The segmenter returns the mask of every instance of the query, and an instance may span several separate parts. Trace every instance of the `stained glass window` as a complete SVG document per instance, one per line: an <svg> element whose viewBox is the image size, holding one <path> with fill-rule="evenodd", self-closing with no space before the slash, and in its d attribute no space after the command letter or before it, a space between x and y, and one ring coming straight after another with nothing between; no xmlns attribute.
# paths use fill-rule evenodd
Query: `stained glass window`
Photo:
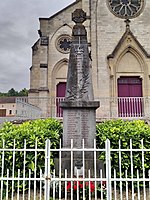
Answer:
<svg viewBox="0 0 150 200"><path fill-rule="evenodd" d="M56 46L58 50L59 51L63 53L69 53L70 49L71 41L71 37L68 35L62 35L62 37L61 35L57 41Z"/></svg>
<svg viewBox="0 0 150 200"><path fill-rule="evenodd" d="M144 0L107 0L107 3L111 12L117 16L123 18L133 18L137 16L141 13L141 11L143 8L144 4Z"/></svg>

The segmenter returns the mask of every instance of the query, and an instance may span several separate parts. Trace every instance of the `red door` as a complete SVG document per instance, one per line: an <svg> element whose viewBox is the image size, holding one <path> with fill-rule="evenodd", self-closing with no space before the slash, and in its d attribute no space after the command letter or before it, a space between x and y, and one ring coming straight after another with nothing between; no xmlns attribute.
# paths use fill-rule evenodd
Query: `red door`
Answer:
<svg viewBox="0 0 150 200"><path fill-rule="evenodd" d="M56 87L56 116L58 117L62 117L63 116L63 112L61 106L60 108L60 103L63 99L65 97L66 87L66 82L59 82Z"/></svg>
<svg viewBox="0 0 150 200"><path fill-rule="evenodd" d="M0 109L0 117L6 117L6 109Z"/></svg>
<svg viewBox="0 0 150 200"><path fill-rule="evenodd" d="M142 94L142 80L138 77L122 77L118 79L118 98L119 96L118 103L118 109L119 117L142 117L143 113L143 109Z"/></svg>

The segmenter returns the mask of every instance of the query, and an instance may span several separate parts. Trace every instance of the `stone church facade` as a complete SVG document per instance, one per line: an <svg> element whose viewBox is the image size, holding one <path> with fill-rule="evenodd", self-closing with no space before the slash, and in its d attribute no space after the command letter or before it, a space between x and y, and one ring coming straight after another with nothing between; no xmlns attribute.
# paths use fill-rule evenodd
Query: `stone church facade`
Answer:
<svg viewBox="0 0 150 200"><path fill-rule="evenodd" d="M87 19L84 24L87 30L90 56L92 69L92 77L95 99L100 101L100 107L97 112L97 117L101 118L116 117L141 117L149 115L150 77L150 25L149 21L150 17L150 1L146 0L141 0L142 8L136 17L119 17L113 13L109 7L109 2L111 2L112 8L115 2L123 6L134 8L134 6L129 5L129 1L121 0L116 1L104 0L78 0L49 18L39 18L40 23L39 38L37 42L33 45L32 50L33 54L32 59L32 66L30 69L30 83L29 98L31 103L39 107L43 110L43 115L52 116L54 112L57 112L57 104L56 97L64 97L68 67L69 53L69 49L71 42L71 38L72 28L74 24L72 20L72 13L77 9L81 8L87 13ZM134 2L138 7L138 0ZM120 8L120 13L122 16L123 12ZM131 15L128 8L127 14ZM116 12L118 12L116 6Z"/></svg>

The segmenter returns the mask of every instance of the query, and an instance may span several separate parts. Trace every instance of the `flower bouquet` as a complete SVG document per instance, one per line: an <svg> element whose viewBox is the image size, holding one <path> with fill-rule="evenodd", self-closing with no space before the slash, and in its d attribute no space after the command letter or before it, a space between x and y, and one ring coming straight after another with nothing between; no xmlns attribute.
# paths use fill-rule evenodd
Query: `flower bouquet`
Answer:
<svg viewBox="0 0 150 200"><path fill-rule="evenodd" d="M97 193L97 195L101 198L106 199L106 183L102 182L102 183L97 185L97 189L96 187L95 189L95 183L92 181L85 181L85 182L81 180L82 181L73 181L71 185L71 182L68 182L67 185L67 192L70 192L71 194L71 187L73 191L73 199L76 200L77 200L77 195L80 200L83 200L84 197L84 200L88 200L90 195L92 199L93 193L94 193L96 188ZM83 194L84 191L84 196Z"/></svg>

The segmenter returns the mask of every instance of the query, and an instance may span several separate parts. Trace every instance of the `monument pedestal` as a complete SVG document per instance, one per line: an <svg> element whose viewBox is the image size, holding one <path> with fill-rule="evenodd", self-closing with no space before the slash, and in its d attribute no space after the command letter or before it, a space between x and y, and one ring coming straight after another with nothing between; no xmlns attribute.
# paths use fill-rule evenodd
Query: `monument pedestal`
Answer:
<svg viewBox="0 0 150 200"><path fill-rule="evenodd" d="M104 178L105 176L105 170L103 161L99 160L97 155L97 159L95 161L93 155L91 156L87 156L90 158L85 158L84 161L84 170L83 167L83 159L80 160L76 158L73 158L73 166L71 166L71 157L70 153L62 154L61 165L61 173L62 177L65 177L65 170L67 170L67 177L71 178L71 170L73 173L73 177L77 177L77 169L78 171L78 175L79 177L83 177L83 174L85 178L89 178L89 169L90 171L90 177L95 177L95 168L96 170L96 177L99 177ZM54 161L55 163L55 168L56 176L59 176L59 159L56 158ZM100 170L102 170L102 174L101 173ZM72 169L70 168L73 167ZM95 165L96 163L96 167Z"/></svg>
<svg viewBox="0 0 150 200"><path fill-rule="evenodd" d="M84 148L88 149L94 147L94 142L96 130L96 110L99 106L99 102L95 101L63 101L60 105L63 109L63 148L66 148L71 149L69 148L83 149L80 151L73 151L72 156L71 158L71 152L63 152L62 155L62 173L63 175L66 168L68 172L68 176L70 176L71 172L71 159L73 159L73 173L75 177L77 174L77 169L79 174L77 175L83 176L83 172L86 177L88 177L88 172L90 169L91 177L95 176L94 172L95 166L93 165L96 165L97 171L98 173L103 167L103 163L97 159L94 162L94 151L84 151ZM72 139L72 143L71 145L71 141ZM84 170L83 168L84 165Z"/></svg>
<svg viewBox="0 0 150 200"><path fill-rule="evenodd" d="M73 147L76 148L82 148L83 146L83 138L84 140L84 147L87 148L91 148L94 146L94 142L96 130L96 110L99 106L99 102L97 101L87 101L89 102L83 101L62 101L60 105L63 109L63 133L64 131L63 138L63 147L66 148L71 147L71 139L73 139Z"/></svg>

